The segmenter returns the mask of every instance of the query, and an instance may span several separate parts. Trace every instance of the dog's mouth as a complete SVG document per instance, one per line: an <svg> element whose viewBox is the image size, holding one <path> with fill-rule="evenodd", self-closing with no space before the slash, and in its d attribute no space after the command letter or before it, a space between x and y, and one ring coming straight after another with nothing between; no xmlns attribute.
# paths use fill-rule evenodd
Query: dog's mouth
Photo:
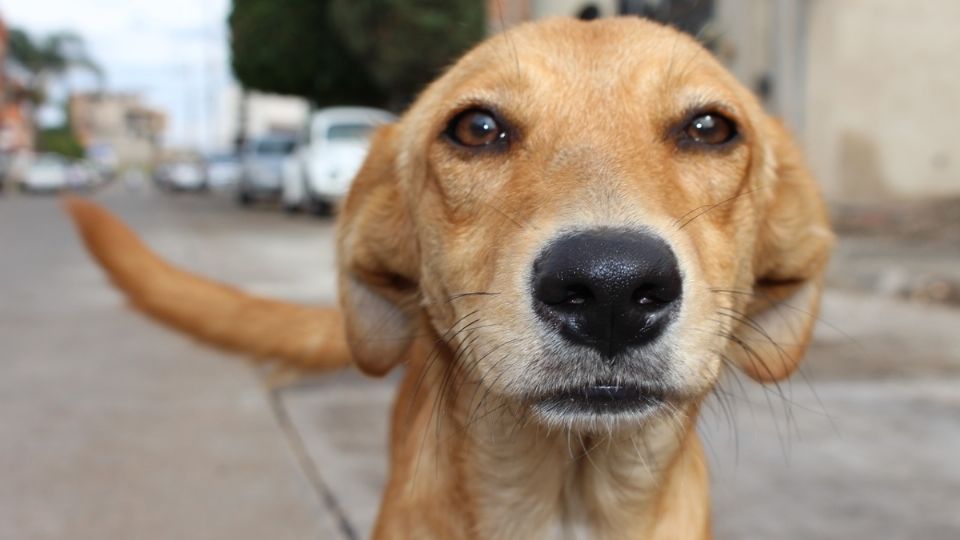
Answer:
<svg viewBox="0 0 960 540"><path fill-rule="evenodd" d="M596 383L543 394L533 400L532 406L537 412L546 417L565 417L569 418L586 417L609 417L627 415L647 415L667 403L667 397L661 389L635 384L618 384Z"/></svg>

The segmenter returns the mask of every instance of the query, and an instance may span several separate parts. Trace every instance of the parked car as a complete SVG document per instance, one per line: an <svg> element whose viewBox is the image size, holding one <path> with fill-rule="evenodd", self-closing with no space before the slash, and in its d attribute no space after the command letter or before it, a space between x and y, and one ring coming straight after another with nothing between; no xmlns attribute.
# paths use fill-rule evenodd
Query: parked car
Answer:
<svg viewBox="0 0 960 540"><path fill-rule="evenodd" d="M94 188L106 181L101 170L96 164L86 160L78 160L70 163L67 169L67 186L71 189L80 191Z"/></svg>
<svg viewBox="0 0 960 540"><path fill-rule="evenodd" d="M176 191L198 191L206 188L207 184L205 164L199 159L194 157L179 157L164 162L156 169L155 178L160 187Z"/></svg>
<svg viewBox="0 0 960 540"><path fill-rule="evenodd" d="M223 190L232 189L237 183L240 177L241 171L241 166L239 157L236 154L228 153L209 155L206 160L206 172L208 188L216 190Z"/></svg>
<svg viewBox="0 0 960 540"><path fill-rule="evenodd" d="M356 107L334 107L319 110L312 115L307 126L305 139L296 153L283 168L283 183L282 202L287 210L296 210L306 207L320 214L328 213L345 196L369 149L369 138L373 130L379 125L391 122L396 118L390 113L379 109Z"/></svg>
<svg viewBox="0 0 960 540"><path fill-rule="evenodd" d="M4 193L5 186L9 184L9 178L11 175L13 156L13 154L8 152L0 151L0 194Z"/></svg>
<svg viewBox="0 0 960 540"><path fill-rule="evenodd" d="M48 153L42 153L34 156L28 161L16 180L21 190L37 192L49 192L62 190L68 186L70 173L70 162L60 155Z"/></svg>
<svg viewBox="0 0 960 540"><path fill-rule="evenodd" d="M116 177L119 166L119 159L114 147L109 143L95 143L88 147L86 153L86 159L91 165L95 173L95 178L97 182L105 182L110 181Z"/></svg>
<svg viewBox="0 0 960 540"><path fill-rule="evenodd" d="M298 148L283 160L281 171L282 179L281 198L281 202L285 211L289 213L295 213L299 212L303 209L306 199L302 168L300 162L303 149L301 145Z"/></svg>
<svg viewBox="0 0 960 540"><path fill-rule="evenodd" d="M237 201L243 205L249 205L259 200L267 200L276 199L280 196L282 188L282 169L284 160L296 149L296 137L289 135L271 135L265 137L254 139L246 144L241 154L241 171L237 188Z"/></svg>

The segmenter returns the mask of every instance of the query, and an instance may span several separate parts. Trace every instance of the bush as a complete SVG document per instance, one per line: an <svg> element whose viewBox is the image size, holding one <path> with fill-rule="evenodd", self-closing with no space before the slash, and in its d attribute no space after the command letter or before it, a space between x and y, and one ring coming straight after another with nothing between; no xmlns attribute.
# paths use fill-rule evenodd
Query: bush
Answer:
<svg viewBox="0 0 960 540"><path fill-rule="evenodd" d="M41 130L38 135L38 150L42 152L49 152L59 154L68 158L79 159L84 157L84 149L71 132L68 127L60 127L56 128L49 128Z"/></svg>

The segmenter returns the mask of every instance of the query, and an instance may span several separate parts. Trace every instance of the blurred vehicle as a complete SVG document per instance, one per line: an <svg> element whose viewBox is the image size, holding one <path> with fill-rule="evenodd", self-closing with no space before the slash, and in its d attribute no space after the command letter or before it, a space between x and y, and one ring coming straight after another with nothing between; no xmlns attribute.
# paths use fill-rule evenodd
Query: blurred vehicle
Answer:
<svg viewBox="0 0 960 540"><path fill-rule="evenodd" d="M67 171L67 186L72 189L81 190L92 188L100 181L101 177L98 168L93 164L87 161L76 161L69 164Z"/></svg>
<svg viewBox="0 0 960 540"><path fill-rule="evenodd" d="M13 157L11 153L2 151L0 151L0 195L4 192L10 174Z"/></svg>
<svg viewBox="0 0 960 540"><path fill-rule="evenodd" d="M289 213L296 213L302 210L306 199L302 168L300 163L302 147L299 147L283 160L281 173L282 177L281 202L285 211Z"/></svg>
<svg viewBox="0 0 960 540"><path fill-rule="evenodd" d="M16 179L21 190L35 192L52 192L62 190L68 186L70 162L60 155L48 153L42 153L34 156L25 166L22 173Z"/></svg>
<svg viewBox="0 0 960 540"><path fill-rule="evenodd" d="M291 135L282 135L276 134L249 141L244 147L240 157L240 174L237 185L237 199L240 204L249 205L258 200L267 199L275 199L280 196L282 188L282 176L283 162L296 149L296 138Z"/></svg>
<svg viewBox="0 0 960 540"><path fill-rule="evenodd" d="M7 190L12 190L22 185L21 181L25 174L33 158L33 154L26 151L16 151L18 152L7 153L4 158L2 187Z"/></svg>
<svg viewBox="0 0 960 540"><path fill-rule="evenodd" d="M95 171L97 181L107 181L111 180L116 176L119 166L119 160L116 151L112 145L105 143L94 143L87 148L86 153L87 161Z"/></svg>
<svg viewBox="0 0 960 540"><path fill-rule="evenodd" d="M239 158L235 154L223 153L208 156L206 160L206 168L207 184L209 188L216 190L224 190L234 187L238 182L241 172L241 167Z"/></svg>
<svg viewBox="0 0 960 540"><path fill-rule="evenodd" d="M197 191L207 188L206 168L200 159L181 157L164 162L156 169L155 178L160 187L176 191Z"/></svg>
<svg viewBox="0 0 960 540"><path fill-rule="evenodd" d="M130 167L122 171L118 176L123 185L130 191L144 191L150 180L150 175L143 169L139 167Z"/></svg>
<svg viewBox="0 0 960 540"><path fill-rule="evenodd" d="M333 107L319 110L311 116L303 143L296 153L283 167L283 185L282 200L285 210L294 211L306 207L319 214L326 214L331 212L335 204L345 196L369 149L369 138L373 130L379 125L391 122L396 118L390 113L379 109L356 107Z"/></svg>

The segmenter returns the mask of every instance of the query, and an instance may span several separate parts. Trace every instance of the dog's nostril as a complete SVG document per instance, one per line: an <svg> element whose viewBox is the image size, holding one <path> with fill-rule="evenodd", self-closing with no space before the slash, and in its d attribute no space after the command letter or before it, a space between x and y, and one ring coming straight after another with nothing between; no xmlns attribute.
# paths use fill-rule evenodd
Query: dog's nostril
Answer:
<svg viewBox="0 0 960 540"><path fill-rule="evenodd" d="M667 244L656 236L635 231L608 229L598 229L564 236L553 242L535 262L533 281L534 308L540 317L557 328L563 336L578 344L594 348L611 358L628 348L641 345L655 339L671 320L681 294L681 278L675 256Z"/></svg>
<svg viewBox="0 0 960 540"><path fill-rule="evenodd" d="M656 308L669 305L679 296L679 288L674 289L669 283L667 287L659 287L655 285L647 285L639 287L633 292L632 299L634 303L652 308Z"/></svg>
<svg viewBox="0 0 960 540"><path fill-rule="evenodd" d="M660 302L654 299L651 294L647 291L642 290L638 289L634 294L634 298L633 299L637 304L644 305L658 304Z"/></svg>
<svg viewBox="0 0 960 540"><path fill-rule="evenodd" d="M590 290L586 286L580 285L573 285L568 287L567 288L567 296L564 303L573 306L578 306L586 304L592 297Z"/></svg>

